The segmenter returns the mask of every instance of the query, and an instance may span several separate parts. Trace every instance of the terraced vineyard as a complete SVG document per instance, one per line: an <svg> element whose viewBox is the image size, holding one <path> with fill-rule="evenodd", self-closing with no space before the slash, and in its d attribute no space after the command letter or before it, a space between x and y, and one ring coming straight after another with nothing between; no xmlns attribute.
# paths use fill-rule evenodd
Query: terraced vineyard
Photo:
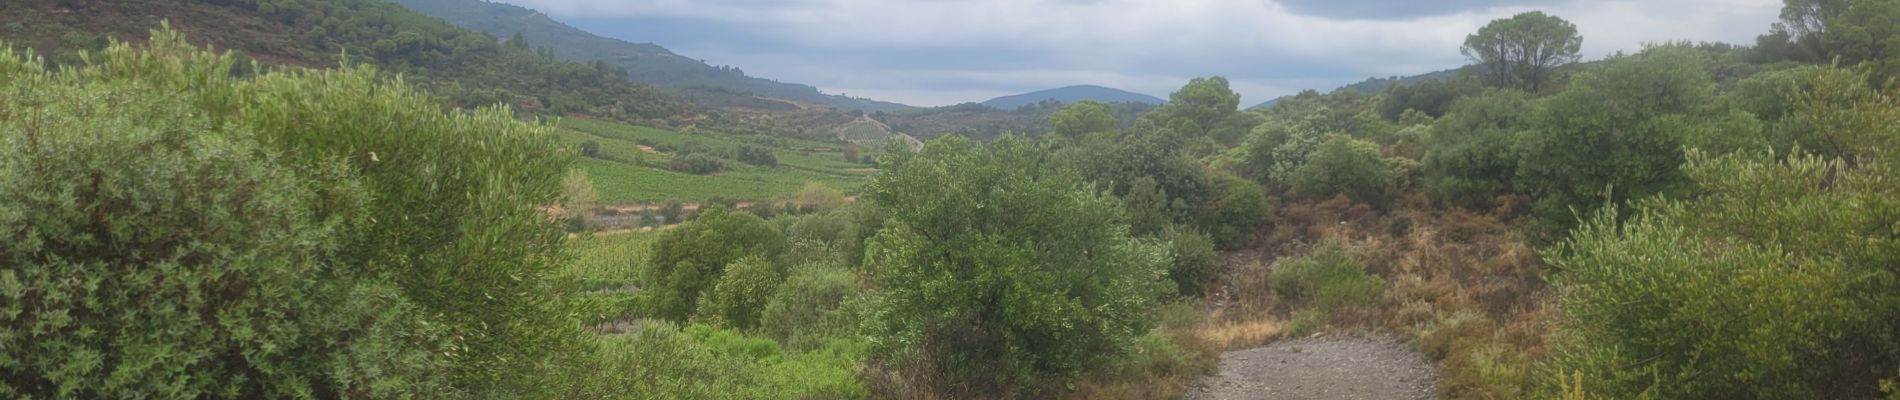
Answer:
<svg viewBox="0 0 1900 400"><path fill-rule="evenodd" d="M718 198L741 200L771 199L796 193L806 182L817 182L852 193L874 172L863 164L847 161L845 153L846 144L777 137L743 137L695 135L667 130L588 119L572 118L560 121L562 142L574 147L590 141L599 144L597 156L582 159L578 164L589 174L603 203L653 202L671 200L694 201ZM666 168L674 156L660 149L682 147L691 143L702 145L716 152L730 152L747 145L769 148L779 162L775 168L728 161L724 171L703 175L676 172Z"/></svg>

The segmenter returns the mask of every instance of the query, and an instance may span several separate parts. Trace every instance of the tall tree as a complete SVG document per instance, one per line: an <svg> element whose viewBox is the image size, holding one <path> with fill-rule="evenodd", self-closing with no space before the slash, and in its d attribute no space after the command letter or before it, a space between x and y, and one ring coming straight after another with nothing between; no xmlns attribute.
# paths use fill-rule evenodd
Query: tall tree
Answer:
<svg viewBox="0 0 1900 400"><path fill-rule="evenodd" d="M1582 38L1573 24L1560 18L1535 11L1518 14L1510 18L1494 20L1467 38L1461 50L1464 55L1481 65L1494 85L1521 88L1534 92L1541 89L1555 68L1578 61Z"/></svg>
<svg viewBox="0 0 1900 400"><path fill-rule="evenodd" d="M1119 123L1109 106L1099 102L1084 100L1060 110L1050 117L1053 132L1062 137L1074 139L1086 134L1111 131L1117 127Z"/></svg>

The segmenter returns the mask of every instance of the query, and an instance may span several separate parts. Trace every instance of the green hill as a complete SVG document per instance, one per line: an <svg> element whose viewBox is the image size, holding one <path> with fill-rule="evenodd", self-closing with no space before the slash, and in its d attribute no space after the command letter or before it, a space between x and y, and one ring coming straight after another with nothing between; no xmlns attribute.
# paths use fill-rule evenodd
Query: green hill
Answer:
<svg viewBox="0 0 1900 400"><path fill-rule="evenodd" d="M151 0L11 0L0 3L0 37L37 49L58 64L80 63L79 52L103 49L109 37L136 43L144 41L148 30L165 21L197 43L238 52L272 66L327 68L345 62L374 64L383 71L403 75L409 82L423 84L455 106L467 107L503 103L528 112L556 115L574 114L633 121L686 118L695 113L690 106L654 88L628 80L622 72L606 64L562 61L525 47L502 42L487 34L462 28L381 0L240 0L206 1Z"/></svg>
<svg viewBox="0 0 1900 400"><path fill-rule="evenodd" d="M783 99L848 110L877 111L896 111L914 108L906 105L823 93L811 86L752 77L737 68L713 66L698 60L676 54L665 48L651 43L635 43L596 35L554 20L535 10L507 4L477 0L392 0L416 11L439 17L457 25L489 33L499 37L512 37L517 33L536 46L546 46L559 58L586 61L605 61L627 70L631 78L675 91L708 104L749 103L756 97Z"/></svg>
<svg viewBox="0 0 1900 400"><path fill-rule="evenodd" d="M1068 104L1086 100L1108 103L1124 102L1157 105L1165 104L1166 100L1149 95L1111 88L1091 85L1077 85L996 98L982 102L983 105L1005 110L1011 110L1047 101L1051 101Z"/></svg>

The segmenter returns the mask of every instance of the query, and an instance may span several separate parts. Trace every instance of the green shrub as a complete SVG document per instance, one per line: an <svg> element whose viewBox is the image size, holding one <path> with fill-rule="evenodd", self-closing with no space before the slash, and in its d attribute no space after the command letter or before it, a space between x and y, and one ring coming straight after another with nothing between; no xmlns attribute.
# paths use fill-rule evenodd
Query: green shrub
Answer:
<svg viewBox="0 0 1900 400"><path fill-rule="evenodd" d="M1118 200L1090 191L1077 180L1045 165L1046 145L1006 137L985 148L955 135L929 142L920 153L898 152L886 155L884 171L869 185L867 197L891 217L866 250L868 273L881 290L866 323L883 358L927 374L946 395L972 397L1035 393L1054 378L1071 377L1086 369L1108 365L1129 351L1135 339L1153 327L1153 304L1166 289L1167 249L1129 237Z"/></svg>
<svg viewBox="0 0 1900 400"><path fill-rule="evenodd" d="M342 168L334 163L303 171L260 148L251 129L210 121L184 96L138 84L66 80L72 76L28 75L0 79L0 83L0 146L0 237L0 332L0 398L331 397L348 393L366 397L393 398L456 396L447 379L452 360L447 334L389 284L356 276L336 251L353 215L318 212L323 201L347 210L366 201L362 190L345 186L320 194L302 173L335 174ZM23 62L0 54L0 66Z"/></svg>
<svg viewBox="0 0 1900 400"><path fill-rule="evenodd" d="M642 321L643 328L636 335L604 337L599 344L599 368L588 384L592 392L582 397L637 399L859 399L867 396L864 386L856 379L855 367L864 357L864 346L845 342L831 342L821 349L802 353L784 353L772 340L746 336L734 331L694 325L681 329L662 321Z"/></svg>
<svg viewBox="0 0 1900 400"><path fill-rule="evenodd" d="M1172 227L1165 231L1162 238L1169 246L1169 252L1172 262L1168 272L1169 278L1174 281L1179 296L1198 298L1204 295L1206 286L1218 270L1218 260L1212 240L1203 234Z"/></svg>
<svg viewBox="0 0 1900 400"><path fill-rule="evenodd" d="M724 162L719 158L703 153L693 153L695 154L678 155L673 158L668 167L672 171L700 175L711 174L725 169Z"/></svg>
<svg viewBox="0 0 1900 400"><path fill-rule="evenodd" d="M722 207L713 207L690 222L665 231L653 242L648 262L650 268L642 280L648 285L642 293L642 303L649 308L650 316L681 322L699 310L703 294L711 289L725 273L727 266L747 257L762 257L767 264L776 263L788 248L785 238L767 222L752 214L732 211Z"/></svg>
<svg viewBox="0 0 1900 400"><path fill-rule="evenodd" d="M1518 158L1512 151L1523 130L1528 128L1534 103L1528 94L1513 90L1492 90L1476 96L1461 99L1452 104L1451 111L1432 125L1426 150L1421 164L1425 174L1423 190L1441 201L1472 209L1483 209L1492 198L1512 190L1512 181L1516 173Z"/></svg>
<svg viewBox="0 0 1900 400"><path fill-rule="evenodd" d="M1705 191L1692 201L1643 203L1638 216L1622 219L1612 211L1600 214L1545 256L1563 273L1553 277L1563 317L1551 367L1576 373L1593 384L1592 391L1614 397L1645 395L1661 398L1865 398L1874 396L1878 378L1867 374L1869 370L1894 368L1894 358L1891 335L1900 329L1888 318L1896 307L1893 263L1900 258L1900 245L1892 239L1893 215L1900 215L1900 185L1892 184L1892 166L1845 169L1841 163L1800 156L1783 162L1764 162L1736 156L1708 159L1694 152L1684 170Z"/></svg>
<svg viewBox="0 0 1900 400"><path fill-rule="evenodd" d="M1293 192L1309 199L1323 199L1342 194L1360 202L1377 202L1386 188L1393 180L1392 170L1382 158L1376 145L1341 135L1331 135L1321 142L1309 156L1307 162L1292 172L1288 183Z"/></svg>
<svg viewBox="0 0 1900 400"><path fill-rule="evenodd" d="M1208 234L1218 249L1227 250L1238 249L1249 245L1259 227L1267 222L1269 207L1263 188L1251 181L1231 174L1219 174L1217 181L1220 196L1217 203L1203 212L1200 225Z"/></svg>
<svg viewBox="0 0 1900 400"><path fill-rule="evenodd" d="M706 302L695 316L710 321L717 326L724 326L744 330L758 326L760 313L783 279L776 266L763 258L752 256L734 262L726 267L724 273L707 294Z"/></svg>
<svg viewBox="0 0 1900 400"><path fill-rule="evenodd" d="M846 303L859 295L860 287L848 268L817 264L795 268L786 280L771 297L761 316L761 332L791 348L806 349L817 347L827 338L847 336L856 332L857 322L849 310L842 310Z"/></svg>
<svg viewBox="0 0 1900 400"><path fill-rule="evenodd" d="M328 219L337 242L318 246L339 260L324 269L342 276L393 282L433 327L445 331L454 386L480 397L507 397L543 393L558 369L568 367L580 333L566 313L550 312L554 291L541 277L558 261L564 233L541 209L560 200L564 174L571 169L572 150L560 146L549 128L522 123L503 109L450 114L425 94L363 68L276 71L243 81L230 76L235 56L214 56L191 47L174 32L158 31L141 51L119 43L101 54L95 67L49 73L69 84L121 85L138 88L142 96L160 94L185 108L173 111L202 118L206 125L248 133L264 154L274 154L278 164L297 172L313 195L304 213ZM235 185L217 190L246 195L247 186ZM308 245L292 239L272 246Z"/></svg>
<svg viewBox="0 0 1900 400"><path fill-rule="evenodd" d="M1276 269L1270 278L1270 285L1281 298L1297 306L1310 306L1329 312L1340 307L1368 305L1375 303L1384 291L1385 283L1381 278L1367 273L1363 264L1356 259L1339 243L1328 241L1310 250L1308 254L1283 264Z"/></svg>

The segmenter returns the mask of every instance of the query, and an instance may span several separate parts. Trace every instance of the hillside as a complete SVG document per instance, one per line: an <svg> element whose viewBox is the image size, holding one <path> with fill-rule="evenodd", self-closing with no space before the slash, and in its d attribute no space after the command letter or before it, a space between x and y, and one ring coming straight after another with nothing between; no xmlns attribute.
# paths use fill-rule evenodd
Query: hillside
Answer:
<svg viewBox="0 0 1900 400"><path fill-rule="evenodd" d="M476 0L392 0L413 10L438 17L460 26L488 33L498 37L509 38L518 33L531 45L548 47L557 58L585 61L605 61L626 70L632 79L662 87L708 104L743 103L752 102L751 96L790 100L849 110L876 111L895 111L913 108L902 104L826 94L811 86L753 77L736 68L710 65L651 43L635 43L596 35L557 21L538 11L508 4Z"/></svg>
<svg viewBox="0 0 1900 400"><path fill-rule="evenodd" d="M1077 85L989 99L980 104L1003 110L1011 110L1047 101L1051 101L1066 104L1087 100L1109 103L1121 102L1157 105L1165 104L1166 100L1152 96L1118 89L1091 85Z"/></svg>
<svg viewBox="0 0 1900 400"><path fill-rule="evenodd" d="M1466 66L1457 68L1430 72L1416 75L1381 78L1370 78L1366 80L1336 88L1332 92L1347 91L1370 95L1378 93L1391 86L1405 84L1413 84L1426 81L1450 79L1458 76L1468 70L1476 68L1472 66ZM1257 109L1268 108L1281 101L1293 97L1292 94L1275 98L1253 106L1249 109Z"/></svg>
<svg viewBox="0 0 1900 400"><path fill-rule="evenodd" d="M78 53L103 50L110 37L135 43L146 41L147 31L165 22L200 44L237 52L270 66L333 67L345 61L372 64L384 71L404 75L409 82L426 85L454 106L469 107L501 103L523 111L551 115L579 114L632 121L650 121L690 118L691 107L652 87L630 81L608 65L558 61L523 47L507 45L484 33L467 30L380 0L290 0L178 1L156 0L24 0L0 2L0 37L38 50L57 64L78 64Z"/></svg>

